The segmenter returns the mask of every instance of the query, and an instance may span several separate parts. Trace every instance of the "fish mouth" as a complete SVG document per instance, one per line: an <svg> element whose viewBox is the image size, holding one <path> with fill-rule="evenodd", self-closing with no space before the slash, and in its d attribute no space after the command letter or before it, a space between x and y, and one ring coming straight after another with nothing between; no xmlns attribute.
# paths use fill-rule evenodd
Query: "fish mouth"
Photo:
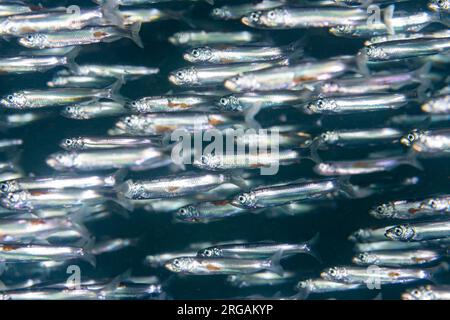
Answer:
<svg viewBox="0 0 450 320"><path fill-rule="evenodd" d="M189 53L184 53L183 55L183 59L189 62L194 62L194 58L193 60L192 57Z"/></svg>
<svg viewBox="0 0 450 320"><path fill-rule="evenodd" d="M411 142L406 138L401 138L400 141L400 143L407 147L410 147L411 146Z"/></svg>
<svg viewBox="0 0 450 320"><path fill-rule="evenodd" d="M9 104L6 99L0 99L0 106L2 106L6 108L9 108L10 107Z"/></svg>
<svg viewBox="0 0 450 320"><path fill-rule="evenodd" d="M230 80L225 80L224 84L225 88L229 89L227 90L236 91L237 89L237 85L234 81Z"/></svg>
<svg viewBox="0 0 450 320"><path fill-rule="evenodd" d="M404 300L415 300L411 294L407 293L404 293L401 295L401 299Z"/></svg>
<svg viewBox="0 0 450 320"><path fill-rule="evenodd" d="M252 26L253 25L249 17L245 17L245 16L241 18L241 21L244 25L248 26Z"/></svg>
<svg viewBox="0 0 450 320"><path fill-rule="evenodd" d="M175 75L171 74L170 74L168 78L169 82L170 82L175 85L179 85L179 83Z"/></svg>
<svg viewBox="0 0 450 320"><path fill-rule="evenodd" d="M176 38L176 37L171 36L171 37L168 38L168 40L171 44L176 45L178 44L178 42Z"/></svg>
<svg viewBox="0 0 450 320"><path fill-rule="evenodd" d="M326 280L330 280L330 278L328 274L328 273L325 272L321 272L320 275L320 277Z"/></svg>
<svg viewBox="0 0 450 320"><path fill-rule="evenodd" d="M171 262L167 262L165 263L164 264L164 268L165 268L170 271L173 272L178 272L173 266Z"/></svg>

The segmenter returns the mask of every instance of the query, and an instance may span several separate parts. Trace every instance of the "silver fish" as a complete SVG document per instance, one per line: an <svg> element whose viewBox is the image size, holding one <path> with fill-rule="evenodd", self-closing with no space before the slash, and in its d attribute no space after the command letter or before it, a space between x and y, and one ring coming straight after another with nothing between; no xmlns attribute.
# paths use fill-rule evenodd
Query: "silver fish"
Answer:
<svg viewBox="0 0 450 320"><path fill-rule="evenodd" d="M248 43L260 40L261 38L259 34L254 33L247 31L225 32L218 32L196 31L182 31L174 34L168 39L171 44L179 46L185 46L183 45L194 46L206 45L221 44L231 44L235 45Z"/></svg>
<svg viewBox="0 0 450 320"><path fill-rule="evenodd" d="M450 300L450 286L446 285L428 285L417 288L412 289L408 289L406 292L401 295L402 300ZM449 7L450 9L450 2Z"/></svg>
<svg viewBox="0 0 450 320"><path fill-rule="evenodd" d="M139 36L140 24L134 24L130 30L125 30L115 27L90 27L79 30L61 31L50 33L35 33L26 35L18 39L18 43L23 46L29 48L45 49L71 46L84 45L103 42L107 43L119 40L123 38L128 38L134 41L139 47L143 48L143 43Z"/></svg>
<svg viewBox="0 0 450 320"><path fill-rule="evenodd" d="M355 283L356 284L343 283L330 280L326 280L321 278L313 278L315 279L310 279L299 281L297 285L296 284L296 289L301 292L304 297L305 298L311 294L319 294L339 292L346 292L348 291L365 289L367 288L367 284L363 284Z"/></svg>
<svg viewBox="0 0 450 320"><path fill-rule="evenodd" d="M68 66L71 62L71 58L66 56L50 56L22 57L18 57L6 58L0 58L0 73L5 74L20 74L38 72L44 72L53 68L61 66Z"/></svg>
<svg viewBox="0 0 450 320"><path fill-rule="evenodd" d="M403 200L390 202L376 206L369 211L369 214L374 217L379 219L383 218L396 219L417 219L425 217L438 217L450 214L450 196L441 196L415 201L409 201Z"/></svg>
<svg viewBox="0 0 450 320"><path fill-rule="evenodd" d="M127 148L123 148L111 150L101 150L70 152L58 152L49 156L46 161L49 166L58 171L65 170L89 171L118 169L125 168L130 168L133 170L142 170L169 164L169 159L161 150L151 147Z"/></svg>
<svg viewBox="0 0 450 320"><path fill-rule="evenodd" d="M112 78L108 78L88 76L60 76L56 75L53 79L47 82L47 86L53 88L57 87L80 88L104 88L112 85L117 79Z"/></svg>
<svg viewBox="0 0 450 320"><path fill-rule="evenodd" d="M188 110L202 105L207 104L212 102L213 98L208 96L203 95L191 94L181 94L175 95L154 96L141 98L137 100L131 101L124 106L134 112L141 113L168 112L176 112Z"/></svg>
<svg viewBox="0 0 450 320"><path fill-rule="evenodd" d="M424 250L416 250L400 251L394 250L396 251L387 251L365 252L360 253L352 258L352 262L357 265L366 266L374 265L388 267L398 267L417 266L424 265L439 261L444 257L438 251Z"/></svg>
<svg viewBox="0 0 450 320"><path fill-rule="evenodd" d="M137 245L139 239L119 238L117 239L113 239L107 240L97 243L92 246L91 253L94 255L101 255L101 254L113 252L121 250L128 247Z"/></svg>
<svg viewBox="0 0 450 320"><path fill-rule="evenodd" d="M355 242L373 242L382 241L386 240L385 234L387 230L393 227L394 226L386 226L386 227L371 229L360 229L352 233L348 238L350 241Z"/></svg>
<svg viewBox="0 0 450 320"><path fill-rule="evenodd" d="M253 189L247 192L236 195L231 204L241 207L250 209L263 208L285 205L290 203L309 199L326 197L326 195L341 191L347 188L342 181L334 179L327 180L322 180L293 183L271 186L262 187Z"/></svg>
<svg viewBox="0 0 450 320"><path fill-rule="evenodd" d="M33 8L25 3L17 1L4 1L0 2L0 17L11 16L13 15L27 13L33 11Z"/></svg>
<svg viewBox="0 0 450 320"><path fill-rule="evenodd" d="M438 239L443 238L450 237L450 221L444 221L442 222L427 222L408 225L400 225L394 226L386 230L385 237L392 240L403 241L420 241L434 239Z"/></svg>
<svg viewBox="0 0 450 320"><path fill-rule="evenodd" d="M278 65L288 65L288 60L284 59L279 61L256 62L250 63L243 63L228 65L195 66L178 69L170 73L168 78L171 83L177 86L196 86L219 85L229 78L231 78L239 74L251 71L263 70Z"/></svg>
<svg viewBox="0 0 450 320"><path fill-rule="evenodd" d="M0 151L3 150L18 147L16 146L20 146L23 144L23 140L21 139L0 139Z"/></svg>
<svg viewBox="0 0 450 320"><path fill-rule="evenodd" d="M266 272L262 272L250 274L231 275L227 277L226 282L231 285L235 287L242 288L265 286L269 287L288 284L293 282L297 279L298 275L293 272L285 272L282 276L272 272L264 271Z"/></svg>
<svg viewBox="0 0 450 320"><path fill-rule="evenodd" d="M72 70L68 73L59 73L59 75L68 75L70 74L82 76L91 76L108 77L117 78L127 80L135 80L145 76L155 75L155 74L159 73L159 68L154 68L142 66L126 65L105 65L87 64L82 65L78 65Z"/></svg>
<svg viewBox="0 0 450 320"><path fill-rule="evenodd" d="M441 95L443 96L438 96L434 98L432 98L426 102L421 106L422 111L427 113L430 114L443 114L447 115L450 114L450 95Z"/></svg>
<svg viewBox="0 0 450 320"><path fill-rule="evenodd" d="M101 136L97 137L91 136L82 136L78 137L72 137L66 138L61 141L59 145L64 149L68 151L77 150L85 150L108 149L113 149L127 147L138 147L156 145L161 142L156 139L142 138L130 137L126 137L122 136L118 137Z"/></svg>
<svg viewBox="0 0 450 320"><path fill-rule="evenodd" d="M236 259L218 258L183 257L179 257L174 259L170 260L165 263L165 268L172 272L193 275L218 275L241 274L254 273L265 270L275 272L273 273L282 274L283 270L276 258L269 260Z"/></svg>
<svg viewBox="0 0 450 320"><path fill-rule="evenodd" d="M430 240L417 242L405 242L388 240L372 242L368 243L359 243L355 244L354 251L359 252L370 252L374 251L395 250L404 250L425 249L440 250L445 249L450 242L450 238L445 238L441 239Z"/></svg>
<svg viewBox="0 0 450 320"><path fill-rule="evenodd" d="M67 118L79 120L83 120L99 118L107 117L111 117L124 115L130 112L124 108L124 104L122 102L110 101L91 101L89 102L67 106L63 108L60 112L62 116Z"/></svg>
<svg viewBox="0 0 450 320"><path fill-rule="evenodd" d="M431 153L444 154L450 152L450 129L443 129L441 130L426 131L418 130L414 130L405 136L400 140L402 144L408 147L411 147L414 152L421 153Z"/></svg>
<svg viewBox="0 0 450 320"><path fill-rule="evenodd" d="M201 202L197 204L192 204L184 206L180 208L176 211L175 218L180 221L184 222L195 223L208 223L212 221L216 221L230 217L240 215L246 212L248 210L232 205L230 201L226 200L216 200L218 201L205 202Z"/></svg>
<svg viewBox="0 0 450 320"><path fill-rule="evenodd" d="M265 10L275 8L281 6L287 2L284 0L261 0L253 3L249 3L230 5L226 5L219 7L213 8L210 13L211 17L221 20L234 20L239 19L243 16L256 10Z"/></svg>

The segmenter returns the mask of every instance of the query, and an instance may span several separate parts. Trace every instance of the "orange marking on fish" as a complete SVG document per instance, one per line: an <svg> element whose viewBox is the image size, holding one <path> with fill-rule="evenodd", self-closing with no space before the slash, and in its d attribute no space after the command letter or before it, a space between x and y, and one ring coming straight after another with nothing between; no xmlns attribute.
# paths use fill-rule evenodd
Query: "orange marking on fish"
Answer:
<svg viewBox="0 0 450 320"><path fill-rule="evenodd" d="M221 270L221 268L217 266L212 264L208 264L207 266L206 264L206 268L211 271L217 271Z"/></svg>
<svg viewBox="0 0 450 320"><path fill-rule="evenodd" d="M176 129L176 126L168 126L156 125L155 127L155 131L158 133L170 132Z"/></svg>
<svg viewBox="0 0 450 320"><path fill-rule="evenodd" d="M95 33L93 34L95 38L100 38L105 37L109 34L108 33L101 31L95 31L97 32L93 32Z"/></svg>
<svg viewBox="0 0 450 320"><path fill-rule="evenodd" d="M427 262L427 259L415 257L412 259L417 263L423 263Z"/></svg>
<svg viewBox="0 0 450 320"><path fill-rule="evenodd" d="M409 210L408 208L408 212L411 214L417 214L415 213L420 212L420 209L414 208L410 208Z"/></svg>
<svg viewBox="0 0 450 320"><path fill-rule="evenodd" d="M8 245L4 245L2 248L2 250L6 252L13 251L19 248L17 247L19 246Z"/></svg>
<svg viewBox="0 0 450 320"><path fill-rule="evenodd" d="M388 276L391 277L399 277L400 275L400 273L396 272L392 272L388 273Z"/></svg>
<svg viewBox="0 0 450 320"><path fill-rule="evenodd" d="M44 220L40 219L33 219L35 220L31 220L31 225L44 225L46 224Z"/></svg>
<svg viewBox="0 0 450 320"><path fill-rule="evenodd" d="M208 122L209 124L214 126L219 125L225 123L221 120L216 118L210 118Z"/></svg>
<svg viewBox="0 0 450 320"><path fill-rule="evenodd" d="M224 206L228 204L229 203L228 200L217 200L219 201L215 201L212 203L216 206Z"/></svg>
<svg viewBox="0 0 450 320"><path fill-rule="evenodd" d="M188 104L184 103L177 103L169 101L168 103L168 107L173 108L182 108L184 109L192 107Z"/></svg>
<svg viewBox="0 0 450 320"><path fill-rule="evenodd" d="M169 192L174 192L180 189L180 187L176 186L169 186L168 189Z"/></svg>

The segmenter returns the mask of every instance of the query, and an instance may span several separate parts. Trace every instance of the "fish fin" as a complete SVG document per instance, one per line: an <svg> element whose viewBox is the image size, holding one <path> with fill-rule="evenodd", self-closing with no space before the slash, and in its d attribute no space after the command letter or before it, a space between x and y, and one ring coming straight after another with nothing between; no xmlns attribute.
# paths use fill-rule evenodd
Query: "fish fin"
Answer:
<svg viewBox="0 0 450 320"><path fill-rule="evenodd" d="M95 238L91 237L93 238L88 239L88 240L83 247L84 253L84 254L81 259L84 261L85 261L95 268L96 266L96 258L94 254L92 254L92 250L95 244Z"/></svg>
<svg viewBox="0 0 450 320"><path fill-rule="evenodd" d="M123 168L121 169L120 169L113 174L107 177L106 179L110 185L114 187L123 182L128 173L128 169L124 168Z"/></svg>
<svg viewBox="0 0 450 320"><path fill-rule="evenodd" d="M349 197L352 198L357 198L357 197L354 186L350 183L350 178L352 177L346 176L342 176L344 177L339 177L337 181L340 190L338 191L341 191Z"/></svg>
<svg viewBox="0 0 450 320"><path fill-rule="evenodd" d="M84 224L83 218L85 217L81 215L81 214L79 215L70 215L68 218L71 224L71 227L80 234L83 238L88 239L90 238L91 234ZM81 208L85 208L88 206L84 206Z"/></svg>
<svg viewBox="0 0 450 320"><path fill-rule="evenodd" d="M412 150L408 152L405 159L405 164L406 164L410 165L419 170L423 171L424 169L424 168L420 162L418 160L417 154L413 151Z"/></svg>
<svg viewBox="0 0 450 320"><path fill-rule="evenodd" d="M309 296L311 292L309 289L305 288L298 288L297 286L296 290L299 292L292 297L296 297L295 301L296 300L306 300Z"/></svg>
<svg viewBox="0 0 450 320"><path fill-rule="evenodd" d="M215 1L213 0L205 0L205 2L211 5L214 5Z"/></svg>
<svg viewBox="0 0 450 320"><path fill-rule="evenodd" d="M320 233L315 233L317 234L306 243L308 250L308 252L307 253L317 260L321 265L323 262L323 261L319 253L318 254L318 249L317 249L320 236Z"/></svg>
<svg viewBox="0 0 450 320"><path fill-rule="evenodd" d="M441 274L449 271L450 270L450 266L448 262L443 262L438 265L427 270L428 276L427 280L428 280L435 284L438 284L439 282L437 279Z"/></svg>
<svg viewBox="0 0 450 320"><path fill-rule="evenodd" d="M123 28L124 24L124 20L118 8L119 8L119 4L118 0L105 0L100 4L102 13L107 22L113 25Z"/></svg>
<svg viewBox="0 0 450 320"><path fill-rule="evenodd" d="M119 193L115 196L117 197L112 197L110 200L117 204L123 208L131 212L132 211L134 210L134 206L129 200Z"/></svg>
<svg viewBox="0 0 450 320"><path fill-rule="evenodd" d="M283 251L281 250L277 252L270 258L269 263L267 270L272 272L281 276L283 276L284 272L284 270L280 262L283 255Z"/></svg>
<svg viewBox="0 0 450 320"><path fill-rule="evenodd" d="M245 118L245 122L248 126L252 128L257 129L261 128L261 126L257 120L256 121L255 117L259 112L261 110L261 106L259 105L255 105L244 111Z"/></svg>
<svg viewBox="0 0 450 320"><path fill-rule="evenodd" d="M431 90L433 90L433 85L431 79L427 78L426 75L428 75L432 67L432 63L430 62L426 62L422 67L415 71L414 72L414 77L418 80L420 84L417 89L417 96L419 101L423 101L429 98L427 93Z"/></svg>
<svg viewBox="0 0 450 320"><path fill-rule="evenodd" d="M388 34L393 35L395 34L395 29L392 22L394 14L395 9L395 5L392 4L383 10L383 17L384 23L387 29L388 33Z"/></svg>
<svg viewBox="0 0 450 320"><path fill-rule="evenodd" d="M229 175L229 179L231 183L237 186L243 190L247 190L249 188L247 183L246 183L245 179L243 179L241 175L236 173L232 173ZM238 170L237 172L239 172Z"/></svg>
<svg viewBox="0 0 450 320"><path fill-rule="evenodd" d="M131 269L128 269L128 270L112 279L106 286L101 289L101 291L112 291L116 289L120 284L122 282L127 279L131 277Z"/></svg>
<svg viewBox="0 0 450 320"><path fill-rule="evenodd" d="M317 163L323 162L322 161L322 160L318 153L318 150L321 143L321 138L319 137L315 137L309 147L310 151L310 156L313 161Z"/></svg>
<svg viewBox="0 0 450 320"><path fill-rule="evenodd" d="M139 34L142 24L138 22L132 25L130 29L130 33L129 38L135 42L138 47L143 48L144 48L144 45L141 38Z"/></svg>
<svg viewBox="0 0 450 320"><path fill-rule="evenodd" d="M367 65L368 58L367 57L366 51L363 49L359 51L356 56L356 60L357 70L364 76L368 76L370 75L370 71Z"/></svg>
<svg viewBox="0 0 450 320"><path fill-rule="evenodd" d="M106 88L105 96L101 98L103 98L110 99L117 102L122 104L125 105L126 101L126 99L120 95L119 91L125 82L123 77L117 79L112 85Z"/></svg>

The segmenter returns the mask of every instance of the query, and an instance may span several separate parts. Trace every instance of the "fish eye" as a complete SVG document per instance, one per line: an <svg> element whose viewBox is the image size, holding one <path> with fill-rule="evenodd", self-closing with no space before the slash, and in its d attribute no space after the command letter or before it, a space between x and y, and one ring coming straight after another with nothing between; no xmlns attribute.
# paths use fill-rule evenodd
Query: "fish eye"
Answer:
<svg viewBox="0 0 450 320"><path fill-rule="evenodd" d="M212 251L208 249L209 250L205 250L204 252L205 256L211 257L212 255Z"/></svg>
<svg viewBox="0 0 450 320"><path fill-rule="evenodd" d="M132 103L131 101L131 106L136 107L137 105L137 104L134 100Z"/></svg>
<svg viewBox="0 0 450 320"><path fill-rule="evenodd" d="M245 203L246 199L246 197L242 195L238 196L238 201L242 203Z"/></svg>
<svg viewBox="0 0 450 320"><path fill-rule="evenodd" d="M69 112L71 112L73 110L72 107L68 107L65 109Z"/></svg>
<svg viewBox="0 0 450 320"><path fill-rule="evenodd" d="M183 72L179 71L176 73L176 75L178 78L182 78L183 76Z"/></svg>
<svg viewBox="0 0 450 320"><path fill-rule="evenodd" d="M127 118L126 117L125 122L129 124L130 122L131 124L131 118Z"/></svg>
<svg viewBox="0 0 450 320"><path fill-rule="evenodd" d="M383 206L378 206L376 209L377 212L379 213L383 213L384 209Z"/></svg>
<svg viewBox="0 0 450 320"><path fill-rule="evenodd" d="M258 15L259 17L258 13L255 12L251 13L250 18L250 19L254 21L258 21Z"/></svg>
<svg viewBox="0 0 450 320"><path fill-rule="evenodd" d="M4 192L8 191L8 185L6 183L2 183L0 186L0 190Z"/></svg>
<svg viewBox="0 0 450 320"><path fill-rule="evenodd" d="M322 109L324 107L325 103L324 104L323 100L319 100L318 99L317 104L318 109Z"/></svg>
<svg viewBox="0 0 450 320"><path fill-rule="evenodd" d="M199 51L198 50L194 50L193 49L192 54L194 57L198 57L199 55Z"/></svg>
<svg viewBox="0 0 450 320"><path fill-rule="evenodd" d="M33 40L33 36L32 35L29 35L25 38L28 38L26 39L30 41Z"/></svg>
<svg viewBox="0 0 450 320"><path fill-rule="evenodd" d="M8 95L7 98L7 100L12 101L14 100L14 96L12 95Z"/></svg>
<svg viewBox="0 0 450 320"><path fill-rule="evenodd" d="M176 260L173 260L173 264L174 266L179 267L180 265L180 261L178 259L174 259Z"/></svg>
<svg viewBox="0 0 450 320"><path fill-rule="evenodd" d="M412 292L412 294L416 296L420 294L420 291L416 289L415 288Z"/></svg>
<svg viewBox="0 0 450 320"><path fill-rule="evenodd" d="M329 273L331 276L335 276L336 274L336 270L335 269L331 269L330 268Z"/></svg>
<svg viewBox="0 0 450 320"><path fill-rule="evenodd" d="M70 139L66 139L65 142L67 145L71 145L72 144L72 140Z"/></svg>
<svg viewBox="0 0 450 320"><path fill-rule="evenodd" d="M225 98L221 98L219 101L220 104L222 105L226 105L227 103L227 99Z"/></svg>
<svg viewBox="0 0 450 320"><path fill-rule="evenodd" d="M179 214L184 215L187 213L187 210L183 208L182 207L179 211Z"/></svg>
<svg viewBox="0 0 450 320"><path fill-rule="evenodd" d="M430 202L429 200L429 205L433 208L437 208L438 205L437 202L438 201L432 200Z"/></svg>
<svg viewBox="0 0 450 320"><path fill-rule="evenodd" d="M400 228L395 228L394 231L394 233L398 236L402 235L402 229Z"/></svg>
<svg viewBox="0 0 450 320"><path fill-rule="evenodd" d="M412 142L413 140L414 142L415 138L414 134L410 134L412 133L408 134L407 139Z"/></svg>
<svg viewBox="0 0 450 320"><path fill-rule="evenodd" d="M270 11L268 14L268 18L270 19L274 19L275 17L275 12L274 11Z"/></svg>

